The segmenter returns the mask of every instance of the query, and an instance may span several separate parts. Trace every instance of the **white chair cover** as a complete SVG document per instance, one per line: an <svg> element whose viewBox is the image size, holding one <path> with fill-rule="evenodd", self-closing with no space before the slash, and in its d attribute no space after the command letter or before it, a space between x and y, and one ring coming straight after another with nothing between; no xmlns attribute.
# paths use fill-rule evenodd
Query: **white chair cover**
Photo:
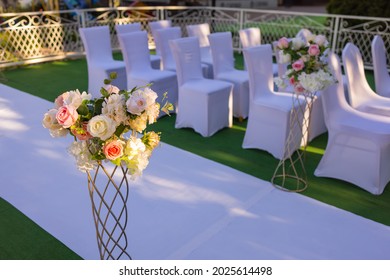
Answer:
<svg viewBox="0 0 390 280"><path fill-rule="evenodd" d="M142 27L141 23L137 22L133 23L120 25L115 25L116 33L117 31L117 36L119 36L119 34L130 33L128 32L142 31ZM159 55L150 54L150 59L152 68L156 69L160 69L161 59Z"/></svg>
<svg viewBox="0 0 390 280"><path fill-rule="evenodd" d="M156 21L153 21L148 24L152 35L154 40L156 50L156 54L160 56L161 56L159 42L157 37L156 39L156 32L157 30L167 28L172 27L172 23L171 20L160 20Z"/></svg>
<svg viewBox="0 0 390 280"><path fill-rule="evenodd" d="M390 76L387 67L387 52L383 41L381 35L375 35L371 45L372 51L373 65L375 85L375 89L376 93L382 96L386 97L390 97Z"/></svg>
<svg viewBox="0 0 390 280"><path fill-rule="evenodd" d="M315 176L336 178L352 183L364 189L373 194L377 195L382 193L386 185L390 180L390 119L387 117L370 114L353 109L346 101L343 86L341 82L327 88L322 94L325 119L329 132L329 137L325 153L315 171ZM338 81L342 81L340 63L338 57L333 53L329 53L329 67L334 74Z"/></svg>
<svg viewBox="0 0 390 280"><path fill-rule="evenodd" d="M208 23L201 23L203 24L187 25L186 28L189 37L197 37L199 41L200 50L201 54L201 62L208 65L209 67L208 73L205 77L213 78L213 63L210 46L208 38L208 36L211 32L210 31L210 27Z"/></svg>
<svg viewBox="0 0 390 280"><path fill-rule="evenodd" d="M242 48L248 48L260 45L261 43L261 32L259 28L253 27L248 28L239 30L239 35ZM277 62L272 64L273 72L274 76L278 76L278 66ZM244 69L246 69L246 64L244 59Z"/></svg>
<svg viewBox="0 0 390 280"><path fill-rule="evenodd" d="M112 83L122 89L126 89L126 74L125 63L122 61L118 61L113 59L109 26L99 26L97 27L80 28L79 31L85 50L88 70L88 92L92 94L95 97L101 97L100 90L103 85L104 87L104 79L108 79L111 72L117 72L117 78Z"/></svg>
<svg viewBox="0 0 390 280"><path fill-rule="evenodd" d="M155 31L155 35L159 43L159 48L160 48L159 52L161 56L161 69L163 70L176 71L176 66L175 61L173 57L172 52L169 45L169 41L181 38L181 31L180 27L168 27L170 28L166 28L160 29Z"/></svg>
<svg viewBox="0 0 390 280"><path fill-rule="evenodd" d="M125 24L118 25L120 24L115 25L115 29L117 33L118 34L122 34L137 31L142 31L142 28L141 23L137 22L133 22L135 23Z"/></svg>
<svg viewBox="0 0 390 280"><path fill-rule="evenodd" d="M178 109L175 127L178 128L189 127L193 129L204 137L210 136L223 128L232 126L232 84L226 82L204 78L202 74L199 41L196 37L188 37L175 40L171 40L170 44L176 65L179 88Z"/></svg>
<svg viewBox="0 0 390 280"><path fill-rule="evenodd" d="M390 98L384 97L377 94L372 90L366 79L364 69L363 60L359 49L352 43L347 43L342 52L342 58L345 72L347 79L349 99L350 105L354 108L361 111L381 115L390 116Z"/></svg>
<svg viewBox="0 0 390 280"><path fill-rule="evenodd" d="M251 148L255 148L267 151L272 154L275 158L280 159L290 156L285 153L285 145L290 129L294 129L294 135L300 136L299 126L290 127L290 119L293 103L293 97L291 93L275 92L273 88L272 61L272 47L268 44L264 44L256 47L248 48L243 50L245 58L247 62L249 76L250 94L249 114L247 127L242 147L246 149ZM300 147L300 139L298 138L291 142L297 143L295 147L290 147L290 151L294 151Z"/></svg>
<svg viewBox="0 0 390 280"><path fill-rule="evenodd" d="M156 31L156 36L159 42L161 58L161 69L163 70L176 71L176 64L172 54L172 51L168 41L178 39L182 37L181 30L179 27L171 27L169 28L160 29ZM207 76L209 73L209 65L202 63L202 71L204 78L211 78Z"/></svg>
<svg viewBox="0 0 390 280"><path fill-rule="evenodd" d="M126 33L119 36L119 40L126 66L127 76L127 88L131 89L138 86L144 86L148 84L152 84L151 87L159 96L157 100L161 105L163 95L166 91L168 94L168 99L172 104L176 105L177 101L177 81L176 74L170 71L159 70L151 68L148 44L148 36L146 31L138 31L136 32Z"/></svg>
<svg viewBox="0 0 390 280"><path fill-rule="evenodd" d="M229 82L233 84L233 116L242 119L248 118L249 106L249 77L247 71L235 69L234 53L232 36L231 32L219 32L208 35L212 54L213 62L214 79L225 81Z"/></svg>

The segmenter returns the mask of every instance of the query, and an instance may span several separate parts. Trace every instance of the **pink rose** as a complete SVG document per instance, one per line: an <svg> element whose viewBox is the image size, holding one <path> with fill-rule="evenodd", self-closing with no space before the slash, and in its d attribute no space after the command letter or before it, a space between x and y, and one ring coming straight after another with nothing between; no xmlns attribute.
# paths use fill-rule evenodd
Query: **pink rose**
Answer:
<svg viewBox="0 0 390 280"><path fill-rule="evenodd" d="M292 77L290 77L289 81L291 85L294 85L295 83L295 79L293 75Z"/></svg>
<svg viewBox="0 0 390 280"><path fill-rule="evenodd" d="M294 87L294 92L297 94L301 94L305 92L305 90L303 86L299 83L297 83Z"/></svg>
<svg viewBox="0 0 390 280"><path fill-rule="evenodd" d="M69 128L71 126L76 122L78 118L78 114L76 109L75 108L71 106L66 105L59 108L57 114L56 113L56 118L59 124L65 128Z"/></svg>
<svg viewBox="0 0 390 280"><path fill-rule="evenodd" d="M308 50L308 54L311 56L318 56L320 54L320 50L318 45L316 44L312 45L311 44Z"/></svg>
<svg viewBox="0 0 390 280"><path fill-rule="evenodd" d="M124 143L121 141L117 140L113 140L105 145L103 148L103 153L105 154L106 158L110 160L114 160L122 156L123 156L124 147Z"/></svg>
<svg viewBox="0 0 390 280"><path fill-rule="evenodd" d="M304 63L303 61L299 59L300 60L295 61L292 65L293 70L295 71L299 71L303 69L304 67Z"/></svg>
<svg viewBox="0 0 390 280"><path fill-rule="evenodd" d="M289 42L287 38L285 37L283 37L279 39L277 45L278 48L280 49L284 49L288 48L289 44Z"/></svg>

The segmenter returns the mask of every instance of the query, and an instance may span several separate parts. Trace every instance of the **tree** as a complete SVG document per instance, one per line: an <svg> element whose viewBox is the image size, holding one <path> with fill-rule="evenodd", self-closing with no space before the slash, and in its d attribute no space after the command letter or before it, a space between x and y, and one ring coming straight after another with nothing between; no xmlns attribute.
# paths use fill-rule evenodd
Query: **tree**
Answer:
<svg viewBox="0 0 390 280"><path fill-rule="evenodd" d="M327 6L328 13L332 14L355 15L359 16L382 17L390 17L390 0L330 0Z"/></svg>

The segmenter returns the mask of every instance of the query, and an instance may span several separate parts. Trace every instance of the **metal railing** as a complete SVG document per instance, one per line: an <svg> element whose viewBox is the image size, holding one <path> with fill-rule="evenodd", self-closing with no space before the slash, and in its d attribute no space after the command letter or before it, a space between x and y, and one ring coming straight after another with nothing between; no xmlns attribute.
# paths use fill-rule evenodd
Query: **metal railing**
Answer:
<svg viewBox="0 0 390 280"><path fill-rule="evenodd" d="M171 19L173 25L181 27L183 36L187 36L186 25L208 22L212 32L231 31L233 35L234 49L240 50L238 30L249 27L260 27L262 36L262 43L271 43L282 36L294 37L301 28L307 28L316 34L324 34L329 39L333 51L339 55L347 42L352 42L357 45L361 52L367 69L372 69L371 42L375 34L381 35L388 49L390 45L390 18L380 18L308 13L291 12L272 10L242 9L203 7L194 7L161 6L156 7L128 7L73 10L47 12L13 13L0 14L0 68L11 66L54 60L84 55L83 45L79 35L78 28L102 25L110 26L113 49L120 49L114 28L115 24L126 24L136 22L140 22L145 30L149 31L148 22L163 19ZM150 48L154 46L153 37L149 36ZM388 52L388 62L390 57Z"/></svg>

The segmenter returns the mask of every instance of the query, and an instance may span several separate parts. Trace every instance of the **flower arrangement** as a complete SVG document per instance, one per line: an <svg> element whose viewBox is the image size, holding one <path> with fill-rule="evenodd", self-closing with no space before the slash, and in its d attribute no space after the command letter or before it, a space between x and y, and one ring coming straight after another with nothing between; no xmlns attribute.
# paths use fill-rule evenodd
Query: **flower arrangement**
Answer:
<svg viewBox="0 0 390 280"><path fill-rule="evenodd" d="M296 37L290 40L285 37L280 38L277 43L276 47L279 57L279 63L288 63L286 73L281 77L275 78L275 84L280 88L284 88L290 85L294 88L294 92L298 94L312 94L323 89L336 82L327 66L327 53L329 49L329 43L324 35L310 35L306 42L299 37Z"/></svg>
<svg viewBox="0 0 390 280"><path fill-rule="evenodd" d="M85 172L95 169L100 161L108 161L118 166L124 165L128 168L128 173L133 179L142 174L148 163L153 150L157 147L160 141L160 134L153 131L146 132L147 125L156 122L161 110L167 114L173 109L173 105L167 101L162 107L156 100L158 96L148 85L127 90L121 90L112 84L112 80L116 78L116 73L111 73L109 78L104 81L105 86L101 90L101 97L93 99L91 94L77 90L68 91L63 93L55 99L55 107L44 113L43 126L49 130L52 137L63 137L69 134L73 136L74 140L68 149L69 153L75 157L78 169ZM163 99L167 98L165 93Z"/></svg>

